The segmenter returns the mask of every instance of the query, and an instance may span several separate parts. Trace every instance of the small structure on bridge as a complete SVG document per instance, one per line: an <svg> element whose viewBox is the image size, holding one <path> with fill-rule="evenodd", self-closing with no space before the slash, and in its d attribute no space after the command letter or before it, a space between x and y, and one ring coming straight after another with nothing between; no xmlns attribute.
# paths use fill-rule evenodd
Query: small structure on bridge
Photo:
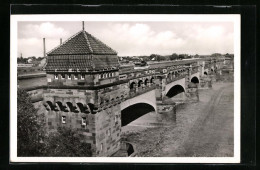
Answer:
<svg viewBox="0 0 260 170"><path fill-rule="evenodd" d="M55 129L59 126L65 126L78 129L85 137L85 142L90 143L94 152L93 154L97 156L109 156L120 149L120 141L121 119L120 104L124 97L120 90L120 85L116 84L119 80L119 65L117 52L112 49L84 30L81 30L59 46L48 53L47 54L47 63L46 68L48 87L43 96L43 101L47 111L46 115L47 119L47 126L50 130Z"/></svg>

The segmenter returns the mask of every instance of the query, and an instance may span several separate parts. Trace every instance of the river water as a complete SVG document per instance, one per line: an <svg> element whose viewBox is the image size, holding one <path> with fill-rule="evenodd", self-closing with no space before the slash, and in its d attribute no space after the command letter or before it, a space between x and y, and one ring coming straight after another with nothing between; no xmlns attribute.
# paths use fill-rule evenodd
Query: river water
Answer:
<svg viewBox="0 0 260 170"><path fill-rule="evenodd" d="M26 79L18 80L18 83L19 87L23 88L27 88L36 86L47 85L47 78L45 77L40 77L36 78Z"/></svg>

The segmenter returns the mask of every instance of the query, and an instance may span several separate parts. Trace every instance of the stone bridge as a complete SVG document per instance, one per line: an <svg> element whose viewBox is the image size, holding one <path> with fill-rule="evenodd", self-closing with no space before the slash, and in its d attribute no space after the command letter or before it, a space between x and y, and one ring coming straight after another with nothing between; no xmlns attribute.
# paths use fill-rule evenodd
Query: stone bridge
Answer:
<svg viewBox="0 0 260 170"><path fill-rule="evenodd" d="M165 112L165 108L173 106L175 104L164 103L165 98L170 98L174 101L185 100L188 92L190 83L199 85L201 77L208 77L203 73L207 70L203 66L204 61L196 61L192 60L183 64L178 63L178 67L174 64L165 63L160 66L155 67L151 64L148 69L132 70L128 72L122 69L118 76L118 80L110 85L93 87L81 86L53 86L51 85L26 89L31 95L34 105L39 109L38 112L46 115L47 126L49 130L53 130L60 126L66 126L78 129L82 134L86 136L86 142L92 143L92 147L96 149L96 156L110 156L116 151L119 146L121 129L123 127L147 113L153 111L158 114ZM209 74L213 74L212 70ZM96 97L97 93L99 97Z"/></svg>
<svg viewBox="0 0 260 170"><path fill-rule="evenodd" d="M176 98L179 100L183 100L191 95L201 83L202 78L212 74L216 74L221 68L222 59L193 59L176 61L148 62L147 67L137 69L132 65L120 65L117 54L117 52L87 32L83 29L71 37L56 48L47 53L47 63L45 68L47 81L47 85L25 89L31 94L33 102L39 113L45 114L46 129L50 131L55 130L59 127L66 127L75 129L84 136L85 142L90 143L93 151L93 156L110 156L120 149L121 133L121 128L141 116L151 111L161 114L173 106L174 102L170 103L168 99Z"/></svg>

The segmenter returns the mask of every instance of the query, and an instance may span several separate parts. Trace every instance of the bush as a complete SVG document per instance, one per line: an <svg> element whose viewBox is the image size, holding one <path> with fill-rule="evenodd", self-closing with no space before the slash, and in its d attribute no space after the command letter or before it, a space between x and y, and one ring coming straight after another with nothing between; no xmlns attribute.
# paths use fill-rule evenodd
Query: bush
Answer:
<svg viewBox="0 0 260 170"><path fill-rule="evenodd" d="M41 154L44 149L44 144L42 143L44 136L43 126L43 122L40 115L37 115L37 110L36 110L31 102L30 98L26 91L19 89L18 88L17 101L17 106L18 104L17 111L17 152L18 156L37 156Z"/></svg>
<svg viewBox="0 0 260 170"><path fill-rule="evenodd" d="M35 156L69 156L73 157L88 156L92 156L91 145L84 142L84 137L78 133L74 130L64 127L58 127L57 131L48 133L45 129L43 119L43 115L37 115L37 111L34 107L31 101L29 94L25 91L18 88L18 92L17 103L18 107L17 114L17 155L21 157L22 156L28 156L26 157Z"/></svg>
<svg viewBox="0 0 260 170"><path fill-rule="evenodd" d="M57 131L53 132L50 133L46 139L46 150L48 150L48 152L44 155L46 156L73 157L85 157L92 156L91 145L87 143L84 142L84 137L76 132L76 131L66 127L58 127Z"/></svg>

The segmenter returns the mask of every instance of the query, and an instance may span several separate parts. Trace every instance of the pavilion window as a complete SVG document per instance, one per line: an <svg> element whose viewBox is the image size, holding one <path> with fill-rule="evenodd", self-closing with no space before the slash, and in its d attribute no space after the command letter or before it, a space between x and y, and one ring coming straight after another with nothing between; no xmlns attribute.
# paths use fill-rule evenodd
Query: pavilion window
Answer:
<svg viewBox="0 0 260 170"><path fill-rule="evenodd" d="M85 76L83 73L81 76L81 80L84 80Z"/></svg>
<svg viewBox="0 0 260 170"><path fill-rule="evenodd" d="M98 77L100 80L102 78L102 74L99 74Z"/></svg>
<svg viewBox="0 0 260 170"><path fill-rule="evenodd" d="M58 74L55 74L54 77L56 79L58 79Z"/></svg>
<svg viewBox="0 0 260 170"><path fill-rule="evenodd" d="M82 126L86 126L86 117L82 117Z"/></svg>
<svg viewBox="0 0 260 170"><path fill-rule="evenodd" d="M100 147L100 151L103 151L103 143L101 143Z"/></svg>
<svg viewBox="0 0 260 170"><path fill-rule="evenodd" d="M74 80L77 80L78 78L78 74L74 74Z"/></svg>
<svg viewBox="0 0 260 170"><path fill-rule="evenodd" d="M65 124L66 122L66 116L62 116L61 119L62 123Z"/></svg>
<svg viewBox="0 0 260 170"><path fill-rule="evenodd" d="M64 79L65 79L65 74L61 74L61 78Z"/></svg>
<svg viewBox="0 0 260 170"><path fill-rule="evenodd" d="M71 76L72 75L68 74L68 79L71 80Z"/></svg>

